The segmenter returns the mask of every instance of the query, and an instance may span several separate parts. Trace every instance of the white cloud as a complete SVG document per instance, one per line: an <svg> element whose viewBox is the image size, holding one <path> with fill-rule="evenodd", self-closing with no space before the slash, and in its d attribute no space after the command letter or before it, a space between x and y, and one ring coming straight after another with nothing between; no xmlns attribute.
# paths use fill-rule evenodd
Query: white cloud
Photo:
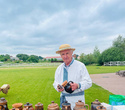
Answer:
<svg viewBox="0 0 125 110"><path fill-rule="evenodd" d="M29 1L23 1L13 2L0 1L0 38L0 42L1 49L0 47L1 54L15 54L22 53L44 55L56 55L55 52L61 44L68 43L75 48L77 54L84 53L92 53L95 46L97 46L102 51L112 45L112 41L119 35L125 36L125 22L124 24L125 17L124 10L125 0L105 0L97 1L99 0L93 1L94 0L86 1L81 0L75 1L60 1L54 0L53 2L46 0L48 1L39 0L35 1L31 0L29 5Z"/></svg>
<svg viewBox="0 0 125 110"><path fill-rule="evenodd" d="M119 35L117 34L118 35L107 36L107 40L111 40L112 41L116 39Z"/></svg>
<svg viewBox="0 0 125 110"><path fill-rule="evenodd" d="M82 36L84 37L75 37L77 38L73 39L73 43L76 45L80 45L85 43L89 41L88 40L87 36Z"/></svg>

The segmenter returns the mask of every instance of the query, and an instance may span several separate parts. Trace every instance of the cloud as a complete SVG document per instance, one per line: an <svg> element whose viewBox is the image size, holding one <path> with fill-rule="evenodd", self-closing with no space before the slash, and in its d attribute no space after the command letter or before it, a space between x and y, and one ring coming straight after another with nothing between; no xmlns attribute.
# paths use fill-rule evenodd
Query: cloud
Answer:
<svg viewBox="0 0 125 110"><path fill-rule="evenodd" d="M44 55L56 55L55 52L61 44L67 43L76 48L76 54L85 53L92 53L95 46L98 46L101 51L111 46L113 41L119 34L125 35L124 29L125 29L124 25L125 17L125 4L124 0L105 0L97 1L99 0L92 1L94 0L87 1L83 0L71 1L72 0L67 1L65 0L61 1L55 0L51 1L47 0L46 1L40 0L32 1L34 0L29 0L25 1L25 0L18 1L14 0L10 1L6 0L0 0L0 38L1 54L15 54L22 53Z"/></svg>

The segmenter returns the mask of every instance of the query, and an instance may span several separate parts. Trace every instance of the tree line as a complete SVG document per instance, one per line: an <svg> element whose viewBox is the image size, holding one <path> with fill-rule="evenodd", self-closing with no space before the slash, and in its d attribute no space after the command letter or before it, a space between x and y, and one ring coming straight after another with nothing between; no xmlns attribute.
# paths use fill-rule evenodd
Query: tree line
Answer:
<svg viewBox="0 0 125 110"><path fill-rule="evenodd" d="M3 62L13 62L17 63L24 62L32 62L37 63L43 59L43 57L34 55L21 54L17 54L16 57L20 59L19 60L11 59L11 56L7 54L5 55L0 55L0 61Z"/></svg>
<svg viewBox="0 0 125 110"><path fill-rule="evenodd" d="M77 59L78 57L78 55L76 55L76 59L79 60L85 64L86 65L90 65L94 64L98 65L102 65L105 63L103 62L116 61L125 61L125 38L124 38L120 35L113 41L112 46L105 50L101 53L100 52L100 51L96 45L93 52L94 53L86 54L83 53L79 55L80 59ZM45 59L43 60L43 57L34 55L20 54L18 54L15 56L19 58L19 60L17 60L13 61L17 63L24 62L32 62L37 63L41 61L48 61ZM3 62L11 62L14 60L11 60L10 55L6 54L7 55L0 55L0 61ZM58 59L54 59L52 58L47 60L50 62L56 62L57 60Z"/></svg>
<svg viewBox="0 0 125 110"><path fill-rule="evenodd" d="M104 50L101 54L97 46L95 48L93 53L87 54L87 55L83 53L80 55L80 59L78 59L86 65L95 64L99 65L103 65L105 63L103 62L116 61L125 61L125 38L124 38L120 35L112 42L112 46L105 50Z"/></svg>

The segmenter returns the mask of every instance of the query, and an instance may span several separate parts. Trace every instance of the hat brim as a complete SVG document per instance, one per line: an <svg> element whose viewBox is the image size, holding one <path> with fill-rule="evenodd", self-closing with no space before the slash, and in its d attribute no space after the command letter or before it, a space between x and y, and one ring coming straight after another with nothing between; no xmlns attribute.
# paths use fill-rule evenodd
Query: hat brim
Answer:
<svg viewBox="0 0 125 110"><path fill-rule="evenodd" d="M63 48L65 49L61 49L57 51L56 50L56 54L60 54L61 51L68 50L73 50L74 52L75 48Z"/></svg>

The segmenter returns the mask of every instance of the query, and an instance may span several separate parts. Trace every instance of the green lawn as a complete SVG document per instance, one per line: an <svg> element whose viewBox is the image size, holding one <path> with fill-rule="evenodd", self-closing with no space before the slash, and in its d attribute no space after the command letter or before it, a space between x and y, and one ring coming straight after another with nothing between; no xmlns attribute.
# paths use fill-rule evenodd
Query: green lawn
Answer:
<svg viewBox="0 0 125 110"><path fill-rule="evenodd" d="M120 70L125 70L125 66L87 66L88 71L90 74L94 74L107 73L114 73Z"/></svg>
<svg viewBox="0 0 125 110"><path fill-rule="evenodd" d="M12 104L17 103L21 103L25 104L28 102L32 104L33 104L33 108L38 102L40 102L44 105L44 109L46 110L48 105L53 101L59 105L59 101L60 93L56 92L56 91L53 87L54 76L56 68L57 67L34 67L36 68L30 67L25 68L23 67L15 67L11 68L0 68L0 86L2 86L4 84L10 84L10 89L7 95L0 92L0 98L3 97L8 101L8 106L10 110L12 108ZM92 102L96 99L99 99L100 102L110 103L108 101L109 95L113 93L111 93L104 89L94 84L93 85L90 89L89 89L85 91L86 104L89 104L90 107L91 103ZM112 67L96 66L87 66L87 68L90 74L101 73L108 73L115 72L119 70L123 70L125 67L121 66L117 67L116 66Z"/></svg>

